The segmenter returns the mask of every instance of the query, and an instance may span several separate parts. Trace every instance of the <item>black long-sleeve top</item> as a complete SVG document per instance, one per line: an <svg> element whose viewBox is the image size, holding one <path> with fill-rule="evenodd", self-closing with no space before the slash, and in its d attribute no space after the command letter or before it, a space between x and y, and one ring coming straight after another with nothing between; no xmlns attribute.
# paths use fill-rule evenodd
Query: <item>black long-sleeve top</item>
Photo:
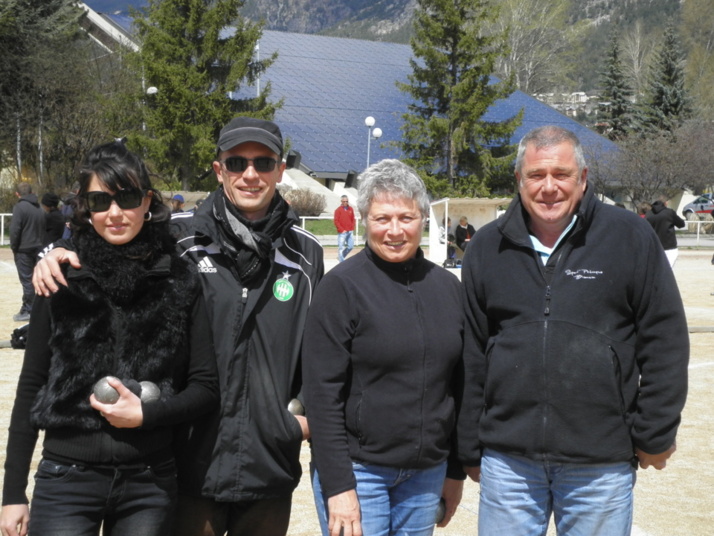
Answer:
<svg viewBox="0 0 714 536"><path fill-rule="evenodd" d="M447 459L452 449L452 432L455 420L455 383L461 378L454 370L460 366L464 324L460 283L454 275L424 259L420 249L416 258L405 263L388 263L368 248L331 270L320 283L309 311L303 342L303 390L312 438L313 455L325 495L329 497L356 487L351 460L392 467L418 469L433 467ZM461 472L450 466L449 476L460 478Z"/></svg>
<svg viewBox="0 0 714 536"><path fill-rule="evenodd" d="M101 466L125 467L143 463L154 464L171 458L172 426L197 417L218 404L218 392L215 356L203 298L197 294L192 305L187 369L185 388L169 399L142 404L143 424L140 428L123 429L107 427L97 431L89 431L67 427L45 430L42 456L62 463ZM38 436L38 429L31 425L30 414L32 406L41 388L47 383L51 364L52 353L49 342L52 335L50 299L37 296L32 310L26 350L10 424L3 490L3 504L28 504L26 489L32 456Z"/></svg>

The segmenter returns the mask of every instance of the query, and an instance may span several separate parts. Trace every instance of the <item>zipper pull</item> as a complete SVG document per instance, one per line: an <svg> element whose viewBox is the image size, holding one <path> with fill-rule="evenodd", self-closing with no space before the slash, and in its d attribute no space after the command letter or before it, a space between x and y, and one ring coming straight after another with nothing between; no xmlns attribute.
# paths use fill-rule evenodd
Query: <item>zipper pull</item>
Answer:
<svg viewBox="0 0 714 536"><path fill-rule="evenodd" d="M248 290L245 286L242 290L242 303L245 304L247 300L248 294Z"/></svg>
<svg viewBox="0 0 714 536"><path fill-rule="evenodd" d="M551 294L551 288L552 287L548 286L546 287L545 304L544 315L548 316L550 313L549 304L550 306Z"/></svg>

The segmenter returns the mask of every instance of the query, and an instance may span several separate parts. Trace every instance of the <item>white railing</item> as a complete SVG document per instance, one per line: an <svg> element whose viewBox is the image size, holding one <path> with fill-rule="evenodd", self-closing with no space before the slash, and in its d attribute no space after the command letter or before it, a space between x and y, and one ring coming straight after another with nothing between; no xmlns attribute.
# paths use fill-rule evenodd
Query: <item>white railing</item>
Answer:
<svg viewBox="0 0 714 536"><path fill-rule="evenodd" d="M6 219L9 220L13 214L9 213L0 213L0 246L3 246L9 244L9 237L6 241Z"/></svg>

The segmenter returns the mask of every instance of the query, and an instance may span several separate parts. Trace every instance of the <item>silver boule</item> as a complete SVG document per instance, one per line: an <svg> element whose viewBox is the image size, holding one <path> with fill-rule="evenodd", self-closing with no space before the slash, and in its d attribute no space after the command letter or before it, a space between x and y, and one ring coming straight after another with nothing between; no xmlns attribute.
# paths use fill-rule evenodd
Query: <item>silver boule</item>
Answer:
<svg viewBox="0 0 714 536"><path fill-rule="evenodd" d="M303 405L300 400L294 398L289 402L288 406L288 410L291 414L296 415L305 416L305 410Z"/></svg>
<svg viewBox="0 0 714 536"><path fill-rule="evenodd" d="M111 376L107 376L97 381L93 388L93 392L97 400L102 403L109 404L115 404L119 398L119 394L117 390L108 383L109 378L117 379Z"/></svg>
<svg viewBox="0 0 714 536"><path fill-rule="evenodd" d="M159 400L161 394L160 390L156 384L152 382L148 381L140 381L141 389L141 401L145 403L150 403Z"/></svg>

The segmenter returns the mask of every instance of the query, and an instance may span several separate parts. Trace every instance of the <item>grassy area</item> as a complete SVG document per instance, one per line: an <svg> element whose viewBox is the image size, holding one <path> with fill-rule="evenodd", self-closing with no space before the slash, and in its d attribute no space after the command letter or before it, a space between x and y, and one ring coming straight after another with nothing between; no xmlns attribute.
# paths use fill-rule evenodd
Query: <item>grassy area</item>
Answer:
<svg viewBox="0 0 714 536"><path fill-rule="evenodd" d="M306 220L306 230L310 232L315 235L328 235L337 234L337 232L333 222L331 219L326 219L322 220Z"/></svg>

